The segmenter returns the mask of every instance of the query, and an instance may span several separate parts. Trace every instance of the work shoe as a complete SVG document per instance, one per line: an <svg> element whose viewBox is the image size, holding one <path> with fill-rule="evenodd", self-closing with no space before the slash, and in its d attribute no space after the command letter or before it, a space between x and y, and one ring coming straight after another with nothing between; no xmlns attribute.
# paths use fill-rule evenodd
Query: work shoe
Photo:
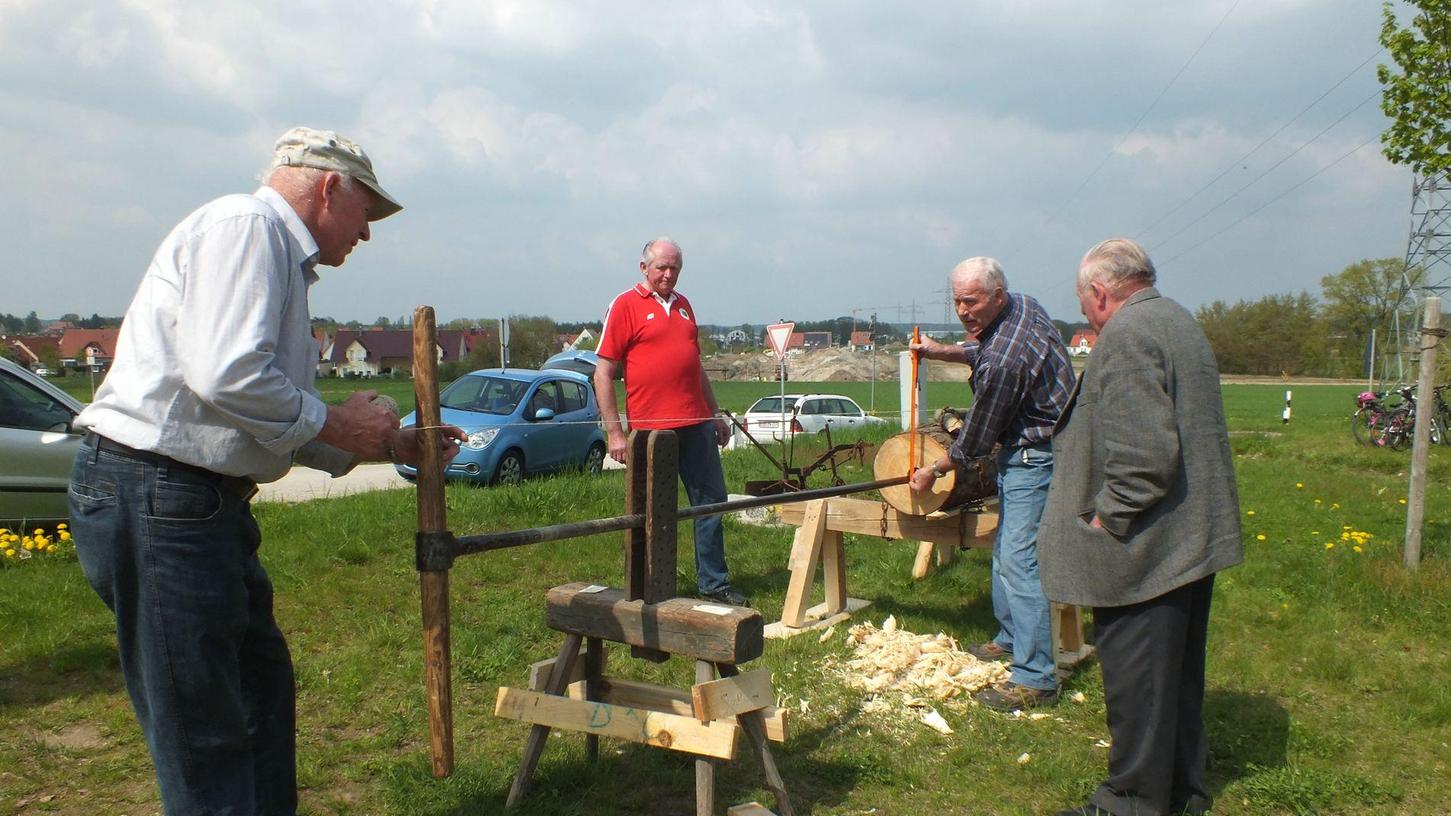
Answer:
<svg viewBox="0 0 1451 816"><path fill-rule="evenodd" d="M1059 690L1039 690L1008 681L1006 681L978 692L974 698L979 704L996 711L1009 712L1053 705L1057 703L1059 696Z"/></svg>
<svg viewBox="0 0 1451 816"><path fill-rule="evenodd" d="M1012 661L1012 650L999 645L995 640L984 643L969 645L966 650L969 654L980 660L989 662L996 661Z"/></svg>
<svg viewBox="0 0 1451 816"><path fill-rule="evenodd" d="M734 606L749 607L750 603L747 597L730 587L726 586L714 591L699 594L701 598L723 604Z"/></svg>

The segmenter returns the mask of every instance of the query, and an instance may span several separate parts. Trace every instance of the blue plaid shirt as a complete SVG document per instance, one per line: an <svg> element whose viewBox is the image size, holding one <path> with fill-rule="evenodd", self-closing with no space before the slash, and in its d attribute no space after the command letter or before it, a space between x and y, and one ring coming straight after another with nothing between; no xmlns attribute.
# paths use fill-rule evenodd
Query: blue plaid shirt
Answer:
<svg viewBox="0 0 1451 816"><path fill-rule="evenodd" d="M1007 306L976 340L964 344L972 371L970 383L975 398L965 424L948 453L957 464L989 454L996 442L1008 447L1033 445L1049 440L1058 417L1067 405L1076 379L1059 332L1041 305L1029 296L1009 292Z"/></svg>

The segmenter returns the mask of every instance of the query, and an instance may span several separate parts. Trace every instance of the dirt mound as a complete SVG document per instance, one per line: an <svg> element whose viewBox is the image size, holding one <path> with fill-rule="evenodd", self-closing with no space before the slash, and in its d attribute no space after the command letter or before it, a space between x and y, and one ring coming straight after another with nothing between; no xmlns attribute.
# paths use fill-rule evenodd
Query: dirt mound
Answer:
<svg viewBox="0 0 1451 816"><path fill-rule="evenodd" d="M838 347L788 353L786 360L787 379L806 382L872 381L874 366L876 381L895 381L898 376L898 349L874 352L858 351ZM737 354L724 354L705 360L704 364L712 379L743 381L775 381L778 375L778 364L773 353L766 351ZM971 371L967 366L928 361L927 378L934 381L966 381Z"/></svg>

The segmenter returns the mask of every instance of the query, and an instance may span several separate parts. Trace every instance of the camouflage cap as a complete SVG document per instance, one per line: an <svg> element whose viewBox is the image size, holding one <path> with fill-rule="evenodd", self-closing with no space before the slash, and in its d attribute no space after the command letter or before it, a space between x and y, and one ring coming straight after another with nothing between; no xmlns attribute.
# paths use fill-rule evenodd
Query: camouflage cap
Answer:
<svg viewBox="0 0 1451 816"><path fill-rule="evenodd" d="M401 210L402 206L382 188L375 176L370 159L360 146L351 140L333 131L324 131L302 126L292 128L280 136L274 147L273 167L287 166L306 167L341 172L364 184L377 195L378 204L370 213L369 221L377 221Z"/></svg>

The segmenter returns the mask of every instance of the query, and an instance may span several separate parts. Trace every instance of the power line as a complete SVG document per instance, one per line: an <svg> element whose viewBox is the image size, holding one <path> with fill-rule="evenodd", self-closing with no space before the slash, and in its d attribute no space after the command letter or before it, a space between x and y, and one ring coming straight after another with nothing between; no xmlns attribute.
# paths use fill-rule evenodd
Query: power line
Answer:
<svg viewBox="0 0 1451 816"><path fill-rule="evenodd" d="M1379 138L1379 134L1374 134L1358 145L1304 179L1223 228L1164 261L1162 263L1167 264L1190 252L1238 225L1299 188Z"/></svg>
<svg viewBox="0 0 1451 816"><path fill-rule="evenodd" d="M1378 89L1361 102L1275 163L1266 169L1249 182L1186 224L1167 238L1153 246L1155 248L1173 240L1232 200L1307 147L1380 94Z"/></svg>
<svg viewBox="0 0 1451 816"><path fill-rule="evenodd" d="M1108 152L1094 169L1064 201L1047 221L1052 222L1066 209L1097 175L1116 152L1139 127L1170 89L1188 68L1239 4L1242 0L1234 0L1234 2L1204 39L1176 73L1160 91L1131 127Z"/></svg>
<svg viewBox="0 0 1451 816"><path fill-rule="evenodd" d="M1354 68L1293 117L1288 120L1253 148L1238 159L1229 164L1208 182L1196 190L1178 204L1163 214L1149 226L1134 233L1141 241L1160 224L1169 218L1202 193L1211 187L1232 170L1247 160L1292 124L1317 105L1350 78L1383 52L1385 48L1380 48Z"/></svg>

